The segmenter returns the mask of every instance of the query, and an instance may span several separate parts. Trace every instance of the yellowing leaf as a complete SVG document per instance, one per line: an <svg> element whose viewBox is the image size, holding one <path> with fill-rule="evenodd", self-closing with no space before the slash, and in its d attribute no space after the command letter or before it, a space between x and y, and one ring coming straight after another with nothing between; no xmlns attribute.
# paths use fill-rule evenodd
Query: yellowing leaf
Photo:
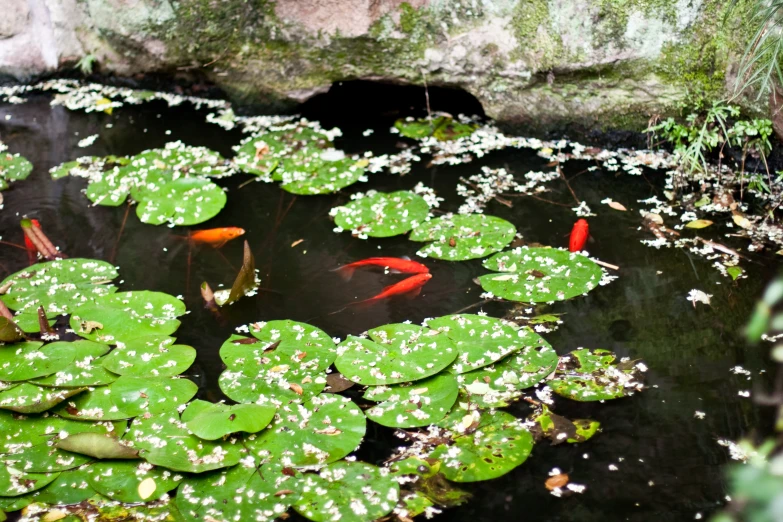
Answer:
<svg viewBox="0 0 783 522"><path fill-rule="evenodd" d="M49 511L41 518L42 522L54 522L63 519L67 516L66 512L57 509L53 509Z"/></svg>
<svg viewBox="0 0 783 522"><path fill-rule="evenodd" d="M741 214L735 214L731 217L736 225L744 229L748 229L752 227L752 224L748 218Z"/></svg>
<svg viewBox="0 0 783 522"><path fill-rule="evenodd" d="M700 229L705 228L713 224L713 222L709 220L702 219L698 219L690 222L685 225L688 228L696 229Z"/></svg>
<svg viewBox="0 0 783 522"><path fill-rule="evenodd" d="M484 382L477 382L479 381L469 384L465 387L468 392L472 394L480 395L484 395L489 392L490 388L488 384Z"/></svg>
<svg viewBox="0 0 783 522"><path fill-rule="evenodd" d="M662 217L658 214L652 213L643 213L643 218L648 220L659 225L663 225L663 221Z"/></svg>
<svg viewBox="0 0 783 522"><path fill-rule="evenodd" d="M140 497L144 500L148 499L153 495L157 487L155 482L153 478L150 477L143 480L139 485L137 490Z"/></svg>

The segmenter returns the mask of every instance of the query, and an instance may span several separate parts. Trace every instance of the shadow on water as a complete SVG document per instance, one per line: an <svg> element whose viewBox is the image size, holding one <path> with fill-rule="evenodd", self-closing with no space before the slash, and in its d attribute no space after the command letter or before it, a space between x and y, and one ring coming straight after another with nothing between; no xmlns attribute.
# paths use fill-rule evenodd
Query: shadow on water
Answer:
<svg viewBox="0 0 783 522"><path fill-rule="evenodd" d="M556 412L574 418L594 418L602 422L603 432L588 443L554 448L538 444L528 462L500 479L465 487L474 494L473 502L440 515L441 520L467 521L518 518L530 521L687 520L713 511L727 495L721 472L729 457L717 439L735 439L769 430L771 414L738 394L738 390L764 390L769 365L766 347L746 347L738 333L776 265L769 259L745 266L750 277L735 284L722 276L707 261L681 250L658 250L642 245L637 200L662 193L662 174L631 176L602 171L583 172L591 165L572 161L564 166L575 192L600 214L590 219L592 255L621 267L618 280L583 297L545 308L564 315L562 328L545 336L561 355L580 346L608 348L622 357L643 358L649 367L647 390L638 396L604 404L583 404L557 399ZM414 256L418 246L404 238L362 241L333 231L328 209L346 202L354 191L412 189L420 180L446 199L442 210L455 210L461 202L455 191L457 178L477 173L481 166L503 167L516 174L546 169L545 161L528 150L505 150L464 165L427 167L426 157L408 176L373 175L369 182L330 196L296 197L271 184L252 183L238 190L242 176L220 182L230 190L228 207L203 227L238 226L245 228L264 286L273 289L224 309L222 324L202 308L197 284L230 285L235 273L223 256L208 247L194 252L190 287L185 287L186 244L179 238L186 230L141 224L133 215L128 221L116 254L123 290L148 289L184 295L190 312L177 333L179 342L195 346L199 355L189 374L201 387L198 397L215 401L223 398L216 381L223 368L217 351L236 326L256 321L288 318L311 323L340 338L383 324L449 314L480 301L481 290L472 280L485 272L480 261L453 263L424 259L434 276L417 299L391 300L330 314L349 303L370 297L401 276L361 271L347 284L330 270L342 264L371 256ZM50 107L47 98L40 95L25 105L0 107L0 140L35 164L33 176L4 193L5 207L0 214L1 239L21 243L18 220L23 214L40 220L48 234L72 257L110 258L126 208L92 207L82 193L85 181L71 177L53 183L47 169L82 155L131 154L175 140L207 146L229 155L242 134L205 123L205 114L186 106L169 108L157 103L118 109L113 114L69 112L62 107ZM395 152L401 139L387 131L396 117L424 114L422 89L349 83L303 105L304 115L344 129L338 145L348 151ZM568 208L517 197L513 209L491 202L486 211L514 222L526 241L564 247L575 216ZM373 463L383 459L399 442L389 431L368 423L368 436L357 456ZM458 113L479 112L476 100L460 91L430 90L432 109ZM584 494L561 500L550 495L542 484L554 466L571 475L571 481L588 486ZM26 266L24 251L0 247L0 278ZM692 287L713 294L712 307L694 307L684 298ZM220 251L236 268L241 264L242 243L234 240ZM570 194L556 181L547 197L575 207ZM489 315L504 316L512 306L495 302L482 307ZM630 212L611 211L599 202L609 196L627 206ZM78 141L93 134L101 134L93 146L78 148ZM752 380L729 371L738 364L752 372ZM510 409L523 418L530 409L524 402ZM701 421L694 417L696 410L707 413ZM367 128L376 131L370 137L361 136Z"/></svg>

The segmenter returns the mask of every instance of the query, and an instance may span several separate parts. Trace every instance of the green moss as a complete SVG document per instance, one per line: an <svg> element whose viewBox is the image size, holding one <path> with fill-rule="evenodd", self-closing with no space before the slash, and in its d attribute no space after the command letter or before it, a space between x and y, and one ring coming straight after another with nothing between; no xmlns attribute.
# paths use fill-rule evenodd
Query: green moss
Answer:
<svg viewBox="0 0 783 522"><path fill-rule="evenodd" d="M419 24L421 17L419 12L407 2L403 2L400 6L400 28L404 33L410 34L414 32Z"/></svg>
<svg viewBox="0 0 783 522"><path fill-rule="evenodd" d="M519 2L516 9L513 14L511 23L516 37L520 44L527 42L532 43L537 39L539 27L543 26L547 29L550 17L549 8L547 0L524 0Z"/></svg>

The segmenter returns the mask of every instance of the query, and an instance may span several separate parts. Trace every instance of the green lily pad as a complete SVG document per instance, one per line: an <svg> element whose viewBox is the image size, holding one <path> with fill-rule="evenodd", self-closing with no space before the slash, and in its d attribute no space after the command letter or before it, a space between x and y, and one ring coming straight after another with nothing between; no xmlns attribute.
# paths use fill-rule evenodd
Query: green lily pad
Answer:
<svg viewBox="0 0 783 522"><path fill-rule="evenodd" d="M539 410L529 418L533 423L531 430L536 442L545 439L550 440L552 445L558 445L566 442L571 443L583 442L589 439L596 434L600 426L599 422L587 419L579 419L572 421L551 411L547 406L542 404Z"/></svg>
<svg viewBox="0 0 783 522"><path fill-rule="evenodd" d="M124 420L134 417L133 413L120 408L112 399L112 390L111 385L92 388L80 394L71 400L64 404L59 405L53 412L65 418L75 420L110 421Z"/></svg>
<svg viewBox="0 0 783 522"><path fill-rule="evenodd" d="M49 410L53 408L65 400L86 390L86 388L77 388L59 389L43 387L28 383L21 384L0 392L0 408L26 414L39 413Z"/></svg>
<svg viewBox="0 0 783 522"><path fill-rule="evenodd" d="M401 191L386 193L370 191L362 197L355 199L344 206L333 208L330 214L334 216L335 222L338 226L357 234L373 237L389 237L407 233L426 219L429 213L429 205L421 196L409 191Z"/></svg>
<svg viewBox="0 0 783 522"><path fill-rule="evenodd" d="M183 477L175 474L168 470L149 466L148 464L129 461L103 461L94 463L91 467L91 472L87 477L88 483L94 490L108 498L125 503L131 503L150 502L158 499L167 493L177 488Z"/></svg>
<svg viewBox="0 0 783 522"><path fill-rule="evenodd" d="M134 420L125 439L133 442L135 447L139 449L142 457L152 464L176 471L198 473L233 466L239 462L243 454L242 447L233 439L217 442L206 441L193 435L182 421L176 411L161 414L138 417Z"/></svg>
<svg viewBox="0 0 783 522"><path fill-rule="evenodd" d="M191 522L200 522L208 520L221 521L243 521L273 520L282 515L299 498L300 478L291 472L284 473L282 465L271 463L260 466L251 458L230 469L212 472L186 478L181 485L176 498L176 504L185 520Z"/></svg>
<svg viewBox="0 0 783 522"><path fill-rule="evenodd" d="M161 377L141 377L124 375L110 385L111 391L111 399L121 410L134 416L150 413L155 414L173 410L189 401L198 391L197 385L188 379Z"/></svg>
<svg viewBox="0 0 783 522"><path fill-rule="evenodd" d="M13 497L23 495L44 488L58 477L59 473L28 473L16 468L8 466L5 466L0 469L0 496L5 497Z"/></svg>
<svg viewBox="0 0 783 522"><path fill-rule="evenodd" d="M220 350L221 358L228 368L219 377L220 388L230 398L240 403L279 404L305 401L321 392L326 384L325 369L329 367L335 358L336 348L332 339L321 330L310 325L288 320L282 320L265 323L254 323L249 326L251 332L257 340L235 335L225 342Z"/></svg>
<svg viewBox="0 0 783 522"><path fill-rule="evenodd" d="M460 261L481 258L502 250L513 240L516 233L516 228L506 220L497 217L480 214L470 215L450 215L426 221L411 231L410 240L429 243L418 251L419 256L452 261Z"/></svg>
<svg viewBox="0 0 783 522"><path fill-rule="evenodd" d="M449 141L468 136L472 134L478 127L476 124L467 124L459 122L448 116L438 116L433 118L428 118L414 119L411 117L397 120L394 125L401 135L409 138L420 139L433 136L440 141Z"/></svg>
<svg viewBox="0 0 783 522"><path fill-rule="evenodd" d="M392 511L399 499L399 486L384 470L362 462L343 462L332 463L322 469L318 475L310 474L304 476L301 497L294 505L295 510L305 517L315 522L327 522L337 520L341 522L369 522L379 519Z"/></svg>
<svg viewBox="0 0 783 522"><path fill-rule="evenodd" d="M73 311L70 321L71 328L80 336L91 340L108 344L125 343L140 337L156 335L167 336L175 332L181 323L176 318L186 313L185 305L181 300L163 292L141 291L121 292L95 299L92 303L82 306Z"/></svg>
<svg viewBox="0 0 783 522"><path fill-rule="evenodd" d="M379 424L390 427L407 428L425 426L435 423L447 415L456 401L458 394L458 386L456 378L452 374L444 373L427 379L404 385L380 386L370 387L365 394L363 398L381 403L366 410L367 417Z"/></svg>
<svg viewBox="0 0 783 522"><path fill-rule="evenodd" d="M447 479L456 482L472 482L492 479L504 475L523 463L531 452L534 442L532 434L512 415L499 411L483 412L477 427L472 432L455 434L453 444L449 445L442 444L435 448L430 457L442 461L440 469Z"/></svg>
<svg viewBox="0 0 783 522"><path fill-rule="evenodd" d="M75 359L75 352L72 348L70 343L64 342L56 342L44 346L39 342L23 342L9 345L0 346L0 380L10 382L25 381L52 374L67 367Z"/></svg>
<svg viewBox="0 0 783 522"><path fill-rule="evenodd" d="M556 370L558 359L557 354L548 342L531 330L524 328L519 330L520 336L518 340L524 347L519 351L508 356L495 364L483 368L459 375L458 379L462 390L471 402L482 407L503 407L522 395L520 391L529 388L542 381ZM483 389L476 389L476 384L484 385Z"/></svg>
<svg viewBox="0 0 783 522"><path fill-rule="evenodd" d="M277 408L272 405L240 404L231 406L223 404L210 404L206 407L199 408L199 412L190 418L186 409L182 416L183 422L187 418L186 424L189 430L200 438L207 440L216 440L230 434L239 432L256 433L265 428L273 420ZM192 408L193 402L188 408Z"/></svg>
<svg viewBox="0 0 783 522"><path fill-rule="evenodd" d="M611 351L599 349L580 349L561 357L557 367L556 377L546 383L555 393L564 397L583 402L600 401L624 397L642 389L641 375L646 369L643 364L635 361L630 361L626 363L614 364L615 356Z"/></svg>
<svg viewBox="0 0 783 522"><path fill-rule="evenodd" d="M54 416L21 417L5 412L0 412L0 454L7 465L32 472L53 472L62 471L78 467L90 461L88 457L62 450L57 448L58 442L64 438L84 433L121 435L125 428L124 424L82 422L69 420Z"/></svg>
<svg viewBox="0 0 783 522"><path fill-rule="evenodd" d="M508 252L500 253L484 261L484 268L501 273L482 275L479 279L482 288L501 298L528 303L537 303L561 301L586 293L598 286L603 276L603 271L598 265L585 256L560 249L519 247Z"/></svg>
<svg viewBox="0 0 783 522"><path fill-rule="evenodd" d="M134 449L122 441L115 435L109 434L85 432L68 435L57 442L56 447L65 451L76 453L100 459L139 459L138 451Z"/></svg>
<svg viewBox="0 0 783 522"><path fill-rule="evenodd" d="M315 397L305 404L284 406L278 411L275 422L258 434L245 437L245 444L252 453L264 460L274 459L286 466L300 467L321 465L341 459L356 449L364 436L366 428L366 418L357 405L348 398L329 394Z"/></svg>
<svg viewBox="0 0 783 522"><path fill-rule="evenodd" d="M332 143L328 136L316 129L303 125L297 122L263 134L246 138L236 149L237 154L233 161L243 171L254 175L270 177L280 163L285 163L282 169L298 163L305 163L320 155L322 151L331 147Z"/></svg>
<svg viewBox="0 0 783 522"><path fill-rule="evenodd" d="M288 170L281 173L282 188L291 193L299 195L315 195L332 193L358 182L365 174L366 160L358 160L350 158L345 158L334 161L328 161L319 159L311 164L300 165L296 170Z"/></svg>
<svg viewBox="0 0 783 522"><path fill-rule="evenodd" d="M192 347L184 345L174 345L174 339L167 336L145 336L133 339L112 351L102 362L104 368L109 371L120 375L137 376L167 377L181 374L191 366L196 357L196 351Z"/></svg>
<svg viewBox="0 0 783 522"><path fill-rule="evenodd" d="M349 336L346 340L338 346L338 356L334 363L337 369L348 379L361 384L370 385L395 384L419 380L436 374L451 364L458 355L457 347L445 334L418 326L407 324L392 324L369 330L370 339Z"/></svg>
<svg viewBox="0 0 783 522"><path fill-rule="evenodd" d="M0 297L7 306L14 310L34 310L43 305L47 314L63 314L68 313L78 306L116 291L114 286L105 284L118 276L115 266L102 261L78 258L72 258L36 264L9 276L0 283L0 288L12 283L5 294Z"/></svg>
<svg viewBox="0 0 783 522"><path fill-rule="evenodd" d="M210 180L203 178L180 178L158 186L156 191L146 192L144 197L139 203L136 210L137 215L142 222L150 224L159 225L166 223L179 226L187 226L202 223L217 215L225 205L227 198L223 189Z"/></svg>
<svg viewBox="0 0 783 522"><path fill-rule="evenodd" d="M96 491L89 485L88 478L92 472L91 466L87 465L72 470L64 471L52 482L47 487L32 494L30 499L38 502L53 505L60 505L77 504L90 498L96 495Z"/></svg>
<svg viewBox="0 0 783 522"><path fill-rule="evenodd" d="M426 320L425 326L445 333L451 340L455 342L459 351L459 355L453 365L448 370L454 373L465 373L491 364L519 350L526 345L527 332L518 328L515 324L486 316L467 314L460 314Z"/></svg>
<svg viewBox="0 0 783 522"><path fill-rule="evenodd" d="M80 340L69 343L75 355L73 362L63 369L51 375L35 379L31 382L38 385L59 388L72 388L101 386L109 384L115 381L120 375L107 371L103 366L104 356L110 349L107 345L85 340Z"/></svg>
<svg viewBox="0 0 783 522"><path fill-rule="evenodd" d="M24 180L32 172L33 166L27 159L18 154L12 154L8 153L3 150L3 146L0 142L0 190L7 188L10 182Z"/></svg>

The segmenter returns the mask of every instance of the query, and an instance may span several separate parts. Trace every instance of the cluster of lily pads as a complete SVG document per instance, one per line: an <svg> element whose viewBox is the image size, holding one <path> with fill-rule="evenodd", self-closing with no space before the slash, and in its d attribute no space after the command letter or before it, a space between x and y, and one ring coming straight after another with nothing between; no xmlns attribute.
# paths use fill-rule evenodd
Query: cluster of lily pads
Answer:
<svg viewBox="0 0 783 522"><path fill-rule="evenodd" d="M53 168L50 173L54 180L69 175L89 179L85 194L93 204L114 207L123 204L129 197L138 204L136 210L137 215L142 222L151 224L192 225L204 222L218 214L226 202L226 195L223 189L210 179L232 175L235 171L229 163L218 153L203 147L191 147L179 142L173 142L160 149L147 150L130 157L84 157Z"/></svg>
<svg viewBox="0 0 783 522"><path fill-rule="evenodd" d="M26 179L32 171L33 165L25 158L19 154L12 154L7 151L7 146L0 142L0 191L7 189L12 182Z"/></svg>
<svg viewBox="0 0 783 522"><path fill-rule="evenodd" d="M116 268L98 260L66 259L36 264L0 282L0 300L16 313L13 321L0 317L3 344L0 351L0 451L5 467L0 473L0 509L9 512L25 508L26 520L86 520L93 516L195 521L271 520L291 509L316 522L328 520L372 521L392 513L407 518L461 501L465 494L448 484L497 478L526 461L536 441L582 442L597 432L597 421L564 419L536 400L533 415L524 421L500 410L536 386L538 397L548 397L546 390L580 402L620 398L640 390L641 363L615 360L606 350L580 349L562 357L535 331L482 315L459 314L425 320L424 325L389 324L339 342L314 326L289 320L252 323L225 341L219 353L226 366L218 384L235 405L193 400L199 388L183 375L196 358L196 351L172 338L186 309L179 299L161 292L121 292L111 283L118 275ZM368 421L401 431L412 443L378 466L352 458L365 436ZM337 393L356 386L355 400Z"/></svg>
<svg viewBox="0 0 783 522"><path fill-rule="evenodd" d="M334 147L333 138L339 134L339 130L325 131L316 123L303 120L287 122L269 127L267 131L247 137L237 148L234 162L238 168L247 173L258 176L262 181L279 181L283 189L294 194L303 195L315 195L335 192L365 178L365 167L370 163L366 159L348 156L342 151Z"/></svg>

